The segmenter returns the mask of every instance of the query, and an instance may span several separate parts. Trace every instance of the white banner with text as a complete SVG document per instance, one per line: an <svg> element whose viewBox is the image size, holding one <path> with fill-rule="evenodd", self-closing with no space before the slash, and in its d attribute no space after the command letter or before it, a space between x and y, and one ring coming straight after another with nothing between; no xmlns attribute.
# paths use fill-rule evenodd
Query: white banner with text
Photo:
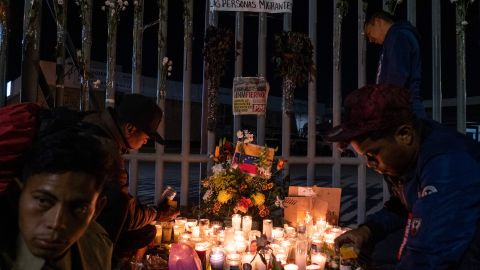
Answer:
<svg viewBox="0 0 480 270"><path fill-rule="evenodd" d="M292 13L292 7L293 5L292 0L210 0L210 11L228 11L251 12L259 12L272 13Z"/></svg>

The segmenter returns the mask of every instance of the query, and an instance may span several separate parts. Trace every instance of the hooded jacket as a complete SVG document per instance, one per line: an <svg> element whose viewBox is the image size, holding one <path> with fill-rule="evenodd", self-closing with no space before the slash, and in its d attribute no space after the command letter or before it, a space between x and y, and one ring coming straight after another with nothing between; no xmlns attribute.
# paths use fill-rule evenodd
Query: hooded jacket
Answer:
<svg viewBox="0 0 480 270"><path fill-rule="evenodd" d="M411 171L398 178L385 177L391 193L391 198L380 211L368 217L365 225L372 231L374 240L379 240L387 234L403 227L405 228L403 243L399 248L399 262L396 269L480 269L480 144L453 130L443 127L439 123L432 121L424 121L423 136L416 163Z"/></svg>
<svg viewBox="0 0 480 270"><path fill-rule="evenodd" d="M418 117L422 118L426 118L425 112L420 94L421 76L421 57L418 32L408 21L400 21L391 25L385 37L381 54L378 65L376 84L391 84L408 88L411 92L413 102L414 110Z"/></svg>

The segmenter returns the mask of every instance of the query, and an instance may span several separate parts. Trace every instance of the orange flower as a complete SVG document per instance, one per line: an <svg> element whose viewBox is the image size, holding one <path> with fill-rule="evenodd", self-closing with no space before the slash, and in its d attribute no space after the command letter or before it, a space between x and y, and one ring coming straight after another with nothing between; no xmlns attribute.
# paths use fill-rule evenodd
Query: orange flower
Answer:
<svg viewBox="0 0 480 270"><path fill-rule="evenodd" d="M214 155L213 160L218 161L218 159L220 155L220 147L218 146L215 147L215 151Z"/></svg>
<svg viewBox="0 0 480 270"><path fill-rule="evenodd" d="M285 161L282 159L278 160L278 162L276 168L277 171L282 169L284 165Z"/></svg>
<svg viewBox="0 0 480 270"><path fill-rule="evenodd" d="M218 214L220 210L221 206L222 205L218 202L217 201L214 205L212 211L213 209L213 212Z"/></svg>
<svg viewBox="0 0 480 270"><path fill-rule="evenodd" d="M263 184L262 186L262 190L268 190L272 188L273 187L273 183L266 183L268 184Z"/></svg>

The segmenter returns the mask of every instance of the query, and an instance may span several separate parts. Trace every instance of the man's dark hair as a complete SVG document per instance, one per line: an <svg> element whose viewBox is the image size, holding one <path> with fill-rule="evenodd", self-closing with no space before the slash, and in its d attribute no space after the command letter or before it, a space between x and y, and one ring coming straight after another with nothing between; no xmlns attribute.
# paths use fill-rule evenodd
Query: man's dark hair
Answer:
<svg viewBox="0 0 480 270"><path fill-rule="evenodd" d="M373 23L375 19L380 19L390 23L394 23L395 22L395 18L389 13L385 11L381 10L383 11L378 11L374 13L365 20L364 27Z"/></svg>
<svg viewBox="0 0 480 270"><path fill-rule="evenodd" d="M95 178L95 186L100 191L109 175L111 175L113 168L113 161L108 157L108 153L102 150L102 146L96 138L75 128L68 128L38 138L34 143L31 150L27 155L27 159L24 168L24 180L33 175L43 173L62 173L71 171L74 172L82 172L91 175Z"/></svg>

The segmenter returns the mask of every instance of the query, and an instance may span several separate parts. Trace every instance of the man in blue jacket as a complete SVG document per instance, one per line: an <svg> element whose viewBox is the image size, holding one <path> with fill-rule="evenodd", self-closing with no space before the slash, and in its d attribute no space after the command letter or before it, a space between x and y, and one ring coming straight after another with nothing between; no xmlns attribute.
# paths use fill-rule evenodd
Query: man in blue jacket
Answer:
<svg viewBox="0 0 480 270"><path fill-rule="evenodd" d="M331 129L325 138L331 142L338 142L342 148L350 144L359 155L366 158L367 166L384 175L390 191L391 197L380 211L367 217L367 221L358 227L336 238L337 248L350 241L360 252L373 243L377 243L389 234L404 227L403 241L398 248L396 269L480 269L480 234L479 230L480 212L480 144L463 135L436 122L417 118L412 109L410 92L404 88L388 85L374 85L360 88L349 94L344 101L345 119L342 124Z"/></svg>
<svg viewBox="0 0 480 270"><path fill-rule="evenodd" d="M410 90L413 100L413 106L415 114L420 118L427 118L420 94L421 76L421 57L418 34L415 28L407 21L394 22L393 17L388 13L384 11L380 11L373 14L365 23L364 28L364 32L369 42L380 45L382 45L382 50L378 64L376 82L378 84L391 84L404 87Z"/></svg>

